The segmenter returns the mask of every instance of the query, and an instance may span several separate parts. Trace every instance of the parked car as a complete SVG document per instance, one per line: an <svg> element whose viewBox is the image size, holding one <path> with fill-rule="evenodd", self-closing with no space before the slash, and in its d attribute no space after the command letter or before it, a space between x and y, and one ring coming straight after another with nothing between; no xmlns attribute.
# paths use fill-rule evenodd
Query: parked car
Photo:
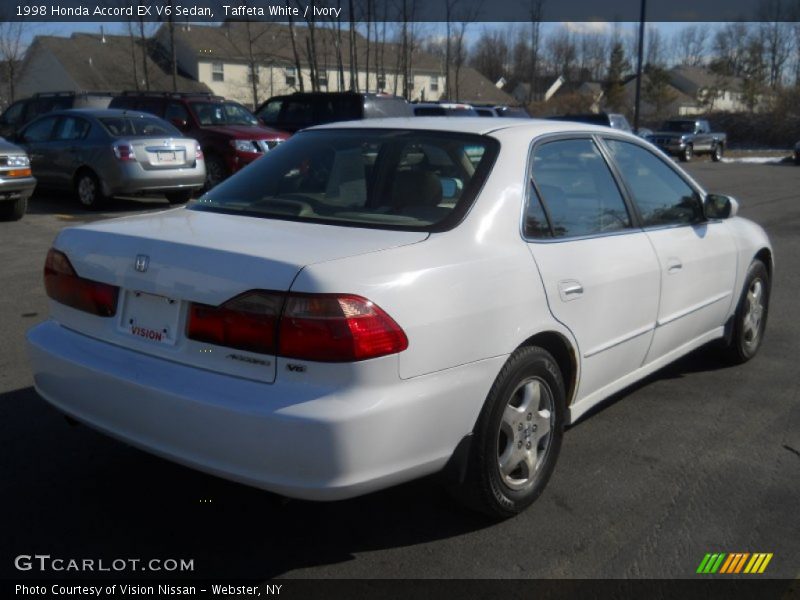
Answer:
<svg viewBox="0 0 800 600"><path fill-rule="evenodd" d="M186 202L205 182L205 168L202 151L196 140L184 136L170 124L148 113L110 109L73 109L49 113L36 119L21 130L15 139L29 154L33 171L41 187L74 191L80 203L86 208L99 209L107 198L118 195L145 194L164 194L170 203Z"/></svg>
<svg viewBox="0 0 800 600"><path fill-rule="evenodd" d="M624 114L600 112L602 113L580 113L560 115L548 117L548 119L563 121L569 121L585 123L609 127L629 133L633 131L631 126Z"/></svg>
<svg viewBox="0 0 800 600"><path fill-rule="evenodd" d="M795 165L800 165L800 141L799 141L795 144L794 149L794 159Z"/></svg>
<svg viewBox="0 0 800 600"><path fill-rule="evenodd" d="M693 119L677 118L665 121L660 130L650 136L650 140L669 155L676 156L683 162L689 162L695 155L704 154L710 154L713 161L717 162L721 160L727 143L727 137L725 133L713 132L707 120L701 119Z"/></svg>
<svg viewBox="0 0 800 600"><path fill-rule="evenodd" d="M289 137L286 133L262 126L254 115L241 104L211 94L191 93L147 92L129 91L111 100L110 108L131 109L151 113L170 122L186 136L198 140L205 156L206 188L210 189L234 173L276 147L280 143Z"/></svg>
<svg viewBox="0 0 800 600"><path fill-rule="evenodd" d="M455 117L480 116L478 112L469 104L457 103L414 103L412 106L414 115L420 117L440 116Z"/></svg>
<svg viewBox="0 0 800 600"><path fill-rule="evenodd" d="M110 92L84 92L64 91L58 92L37 93L30 97L12 103L0 116L0 135L7 138L12 136L26 124L38 116L57 110L64 110L74 108L107 108L113 96Z"/></svg>
<svg viewBox="0 0 800 600"><path fill-rule="evenodd" d="M32 175L29 158L23 149L0 138L0 220L8 221L21 219L26 212L28 199L32 194L36 185L36 180Z"/></svg>
<svg viewBox="0 0 800 600"><path fill-rule="evenodd" d="M506 105L484 104L471 104L479 116L488 117L524 118L531 118L531 116L524 107L511 107Z"/></svg>
<svg viewBox="0 0 800 600"><path fill-rule="evenodd" d="M301 129L324 123L343 121L380 118L413 116L410 106L404 98L381 93L323 92L299 93L273 97L260 105L255 113L264 125L293 134Z"/></svg>
<svg viewBox="0 0 800 600"><path fill-rule="evenodd" d="M319 500L345 499L439 471L469 504L501 519L519 513L542 492L557 460L564 429L604 399L701 346L717 340L730 362L753 358L762 343L770 295L773 250L763 229L738 215L733 198L708 193L661 152L634 135L590 125L540 121L422 118L325 125L305 130L185 208L62 229L48 255L44 270L51 317L27 333L37 392L59 410L110 435L176 462L288 496Z"/></svg>

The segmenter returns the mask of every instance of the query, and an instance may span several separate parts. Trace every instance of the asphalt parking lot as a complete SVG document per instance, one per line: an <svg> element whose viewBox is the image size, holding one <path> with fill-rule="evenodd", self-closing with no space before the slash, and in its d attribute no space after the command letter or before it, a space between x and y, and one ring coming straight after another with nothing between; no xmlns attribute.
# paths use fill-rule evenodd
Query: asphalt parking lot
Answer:
<svg viewBox="0 0 800 600"><path fill-rule="evenodd" d="M727 368L709 350L700 350L613 398L567 432L556 471L546 491L533 507L517 518L496 525L459 507L432 480L423 480L358 499L328 504L291 501L180 467L121 444L84 427L73 427L36 395L24 349L24 331L47 316L41 269L50 242L60 228L87 220L169 208L165 201L116 200L101 214L86 213L68 199L35 197L23 221L0 224L0 435L5 552L0 568L3 577L24 576L13 568L14 555L42 553L65 557L192 558L196 577L401 578L691 578L706 552L774 552L766 576L788 578L800 577L800 379L796 376L800 343L800 169L790 165L720 164L702 160L690 164L689 171L711 191L734 194L741 202L741 214L763 225L773 241L777 265L766 338L759 355L743 367Z"/></svg>

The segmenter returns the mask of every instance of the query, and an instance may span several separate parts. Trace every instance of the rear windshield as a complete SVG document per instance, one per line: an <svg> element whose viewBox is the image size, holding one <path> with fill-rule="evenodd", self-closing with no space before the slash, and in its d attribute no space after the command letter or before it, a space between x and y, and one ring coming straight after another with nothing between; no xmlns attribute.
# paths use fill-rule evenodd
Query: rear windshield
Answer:
<svg viewBox="0 0 800 600"><path fill-rule="evenodd" d="M189 104L192 110L195 114L199 123L203 126L224 125L257 125L258 121L254 115L241 105L231 102L190 102Z"/></svg>
<svg viewBox="0 0 800 600"><path fill-rule="evenodd" d="M140 117L132 116L122 116L118 117L101 117L98 119L102 125L111 136L118 137L138 137L159 136L182 137L182 134L174 127L168 123L156 117L144 116Z"/></svg>
<svg viewBox="0 0 800 600"><path fill-rule="evenodd" d="M191 204L191 209L273 218L367 227L430 231L447 229L455 225L467 211L493 164L499 145L496 140L484 136L438 132L398 130L339 129L301 132Z"/></svg>
<svg viewBox="0 0 800 600"><path fill-rule="evenodd" d="M695 125L694 121L666 121L663 126L662 131L679 132L686 132L690 133L694 131Z"/></svg>

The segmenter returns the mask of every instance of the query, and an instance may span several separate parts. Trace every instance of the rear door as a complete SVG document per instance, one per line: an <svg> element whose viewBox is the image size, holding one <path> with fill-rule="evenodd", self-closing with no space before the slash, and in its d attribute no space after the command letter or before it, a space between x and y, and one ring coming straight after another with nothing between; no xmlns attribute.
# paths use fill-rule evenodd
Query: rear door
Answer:
<svg viewBox="0 0 800 600"><path fill-rule="evenodd" d="M541 276L552 314L572 332L578 344L582 371L578 393L578 400L609 385L640 367L650 346L658 310L659 263L646 234L635 226L627 206L597 142L587 135L548 140L535 144L530 162L531 183L524 226L525 235Z"/></svg>
<svg viewBox="0 0 800 600"><path fill-rule="evenodd" d="M85 118L74 116L62 116L56 124L52 142L49 149L51 154L53 183L59 187L69 188L72 184L72 178L78 167L84 163L86 151L85 141L91 128L90 122Z"/></svg>
<svg viewBox="0 0 800 600"><path fill-rule="evenodd" d="M732 302L737 262L735 244L724 222L704 219L699 192L667 162L648 149L635 143L607 138L605 142L639 214L644 229L658 257L661 274L661 293L656 332L647 358L649 362L667 354L723 325Z"/></svg>

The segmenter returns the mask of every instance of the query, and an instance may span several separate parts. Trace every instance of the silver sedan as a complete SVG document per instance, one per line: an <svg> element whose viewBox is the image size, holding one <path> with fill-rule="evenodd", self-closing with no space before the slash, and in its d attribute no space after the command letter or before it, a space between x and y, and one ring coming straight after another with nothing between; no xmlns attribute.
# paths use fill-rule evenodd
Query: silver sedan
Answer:
<svg viewBox="0 0 800 600"><path fill-rule="evenodd" d="M199 144L193 139L184 137L178 130L164 120L146 113L108 109L78 109L53 112L31 121L14 140L26 149L31 159L31 167L41 187L73 190L81 204L88 208L98 208L106 198L118 195L163 194L172 203L184 202L203 185L205 178L205 164Z"/></svg>

